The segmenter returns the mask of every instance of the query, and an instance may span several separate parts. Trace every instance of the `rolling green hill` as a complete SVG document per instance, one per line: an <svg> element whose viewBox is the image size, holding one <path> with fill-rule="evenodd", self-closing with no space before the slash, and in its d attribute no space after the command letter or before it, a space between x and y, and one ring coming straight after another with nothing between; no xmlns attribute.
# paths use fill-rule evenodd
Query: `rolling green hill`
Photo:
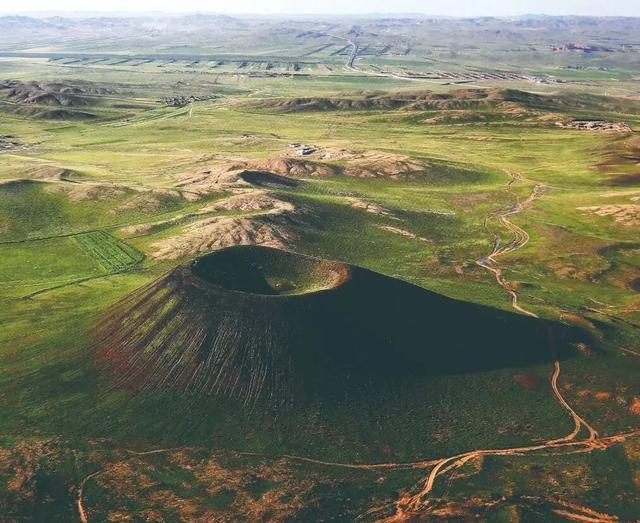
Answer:
<svg viewBox="0 0 640 523"><path fill-rule="evenodd" d="M638 19L540 16L444 20L410 17L279 18L157 15L153 17L91 19L0 17L0 430L0 521L532 521L634 521L640 513L640 346L639 150Z"/></svg>

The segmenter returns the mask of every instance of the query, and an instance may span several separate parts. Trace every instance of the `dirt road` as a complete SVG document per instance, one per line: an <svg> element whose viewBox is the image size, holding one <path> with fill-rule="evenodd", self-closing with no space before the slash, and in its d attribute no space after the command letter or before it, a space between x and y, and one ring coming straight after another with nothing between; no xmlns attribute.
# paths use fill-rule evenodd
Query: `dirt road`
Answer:
<svg viewBox="0 0 640 523"><path fill-rule="evenodd" d="M372 508L363 517L383 522L402 522L414 517L424 517L434 510L435 506L430 496L439 477L460 468L470 461L485 456L516 456L543 451L590 452L607 448L630 437L640 436L640 429L607 437L600 437L597 431L573 409L563 396L558 386L561 370L560 363L557 358L553 336L549 332L549 346L553 359L553 371L550 378L551 389L557 401L570 415L574 423L573 431L563 437L538 444L498 449L478 449L446 457L402 463L385 463L369 464L332 462L296 455L265 456L258 453L237 453L275 459L286 459L326 466L368 470L379 469L431 469L426 477L413 489L402 494L391 508L393 515L387 516L391 509L388 505ZM494 238L494 245L490 254L475 263L494 274L498 283L510 295L512 307L520 313L535 318L539 318L537 314L519 305L517 291L504 275L498 261L500 257L524 247L530 238L528 233L510 221L508 217L522 212L531 207L547 188L544 184L536 184L527 198L489 213L485 222L494 219L505 229L512 234L512 239L504 245L498 233ZM601 523L618 521L618 518L579 505L557 500L558 508L553 512L574 521ZM77 504L79 515L82 523L87 523L87 516L82 503L83 489L87 482L101 472L97 471L83 479L79 486ZM126 451L133 456L142 456L179 450L196 449L183 447L179 449L157 449L144 452ZM507 188L513 195L512 184L525 180L516 173L507 173L511 178ZM576 439L584 428L589 437L580 440Z"/></svg>
<svg viewBox="0 0 640 523"><path fill-rule="evenodd" d="M512 308L521 313L534 318L538 318L537 314L524 308L518 304L518 295L513 285L504 277L502 269L498 263L498 258L522 248L527 244L530 238L529 234L521 228L510 221L508 217L523 212L532 206L536 200L540 198L548 187L543 184L536 184L528 197L522 202L517 199L515 203L490 213L485 221L486 228L488 219L495 218L502 227L513 234L512 240L502 247L500 237L497 233L494 237L494 246L492 252L486 257L475 262L480 266L491 272L495 275L498 282L507 292L512 297ZM597 444L598 435L597 431L575 412L562 395L558 387L558 382L561 371L560 363L557 358L555 343L552 333L549 332L549 346L554 362L554 369L550 380L552 391L559 403L570 415L574 422L574 430L566 436L549 442L553 443L573 441L583 427L589 432L589 440L593 445ZM513 194L512 186L515 182L524 181L523 177L517 173L507 172L507 175L511 178L507 186L509 192Z"/></svg>
<svg viewBox="0 0 640 523"><path fill-rule="evenodd" d="M549 332L549 346L554 362L554 366L550 381L553 394L562 407L568 412L574 423L574 429L566 436L540 444L506 449L480 449L444 458L436 462L421 486L415 494L404 493L396 503L395 514L380 521L405 521L409 516L426 515L432 510L429 497L439 476L453 470L458 469L471 460L487 455L517 455L544 450L576 446L583 447L588 451L598 448L606 448L607 442L599 439L598 432L573 409L562 395L558 385L561 369L560 363L557 358L553 336ZM527 232L509 220L510 216L521 213L531 207L536 200L540 198L547 188L544 184L536 184L528 197L521 202L518 198L514 203L490 213L485 220L485 228L489 219L494 219L505 229L512 234L511 240L504 244L499 234L494 235L494 245L490 254L475 263L494 274L499 285L510 295L512 308L528 317L539 318L537 314L519 305L516 288L507 280L498 262L498 258L522 248L527 244L530 238ZM507 172L511 179L507 187L509 192L513 195L512 184L523 179L518 173ZM590 434L587 439L576 441L577 437L583 428Z"/></svg>

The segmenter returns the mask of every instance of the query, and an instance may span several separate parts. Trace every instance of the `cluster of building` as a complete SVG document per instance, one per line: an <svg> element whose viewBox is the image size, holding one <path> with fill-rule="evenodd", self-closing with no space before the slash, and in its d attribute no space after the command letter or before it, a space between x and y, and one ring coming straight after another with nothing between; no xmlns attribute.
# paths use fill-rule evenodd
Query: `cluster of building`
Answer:
<svg viewBox="0 0 640 523"><path fill-rule="evenodd" d="M314 146L297 143L292 143L288 145L290 148L295 150L297 155L301 157L308 156L314 154L318 149Z"/></svg>

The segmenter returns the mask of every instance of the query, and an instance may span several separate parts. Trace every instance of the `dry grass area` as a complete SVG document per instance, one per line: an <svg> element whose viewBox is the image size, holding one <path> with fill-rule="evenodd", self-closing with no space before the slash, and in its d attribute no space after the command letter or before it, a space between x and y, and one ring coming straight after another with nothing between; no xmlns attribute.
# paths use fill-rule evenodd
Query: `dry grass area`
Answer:
<svg viewBox="0 0 640 523"><path fill-rule="evenodd" d="M73 177L73 172L66 169L48 165L38 165L34 166L28 165L15 170L14 172L19 173L19 176L10 179L0 180L0 184L3 184L22 181L63 181Z"/></svg>
<svg viewBox="0 0 640 523"><path fill-rule="evenodd" d="M56 441L36 438L25 438L12 448L0 447L0 484L4 485L0 497L0 507L4 496L8 496L24 503L31 503L36 501L38 486L38 475L47 467L49 463L61 458L65 451L61 450ZM0 513L0 521L5 521L1 518L4 515Z"/></svg>
<svg viewBox="0 0 640 523"><path fill-rule="evenodd" d="M588 255L574 254L567 256L558 257L547 262L547 267L557 276L561 278L568 278L583 281L597 281L600 273L610 268L611 264L607 260L589 253ZM586 256L590 257L585 261Z"/></svg>
<svg viewBox="0 0 640 523"><path fill-rule="evenodd" d="M318 161L297 158L285 157L280 158L261 160L250 160L246 162L246 168L256 170L265 171L287 176L299 177L310 176L330 176L339 174L339 170L336 166Z"/></svg>
<svg viewBox="0 0 640 523"><path fill-rule="evenodd" d="M373 203L367 201L361 198L355 197L345 197L345 199L350 206L356 209L359 209L371 214L390 217L396 219L393 214L390 210Z"/></svg>
<svg viewBox="0 0 640 523"><path fill-rule="evenodd" d="M184 227L180 233L151 244L155 251L154 256L159 259L175 259L192 256L235 245L260 245L285 249L295 237L290 227L291 219L303 212L292 204L272 196L261 190L247 190L206 206L195 214L207 214L213 212L255 212L248 216L212 216L194 222Z"/></svg>
<svg viewBox="0 0 640 523"><path fill-rule="evenodd" d="M431 167L428 163L403 155L377 151L358 151L326 148L320 149L312 155L302 158L294 156L288 149L279 156L262 159L252 159L222 156L216 158L207 166L196 171L183 173L176 176L177 187L195 199L203 195L218 192L232 186L245 183L240 176L243 171L254 171L270 173L290 177L318 177L344 175L348 176L370 178L404 179L419 175L429 171Z"/></svg>
<svg viewBox="0 0 640 523"><path fill-rule="evenodd" d="M262 170L292 177L345 175L354 177L400 179L423 173L429 170L430 166L426 163L407 156L379 151L355 151L344 149L334 149L328 148L319 150L308 158L300 158L292 157L290 152L285 153L282 157L263 160L248 160L245 165L249 169Z"/></svg>
<svg viewBox="0 0 640 523"><path fill-rule="evenodd" d="M295 470L285 458L268 463L258 461L252 465L237 467L233 465L233 460L218 455L202 457L186 450L167 451L158 457L135 456L108 463L94 480L101 493L101 498L107 497L111 508L106 514L106 521L165 521L171 514L180 521L228 522L233 521L268 521L279 522L291 520L305 507L305 498L320 479L311 474L301 478L295 475ZM163 482L159 477L169 471L172 477L184 477L182 481L174 485ZM85 502L91 512L91 499ZM145 507L136 509L131 506Z"/></svg>
<svg viewBox="0 0 640 523"><path fill-rule="evenodd" d="M373 150L359 151L354 150L325 148L317 153L319 158L327 162L337 162L334 167L334 171L347 176L369 178L403 179L429 171L431 167L428 163L405 155Z"/></svg>
<svg viewBox="0 0 640 523"><path fill-rule="evenodd" d="M223 210L226 211L245 211L272 210L274 214L279 214L287 212L293 212L295 209L291 203L283 201L261 190L251 190L243 193L236 194L207 206L202 210L206 212Z"/></svg>
<svg viewBox="0 0 640 523"><path fill-rule="evenodd" d="M131 199L112 211L115 215L120 212L134 211L155 212L164 207L166 202L173 200L177 200L181 198L180 192L172 190L153 189L140 191Z"/></svg>
<svg viewBox="0 0 640 523"><path fill-rule="evenodd" d="M579 207L578 210L591 213L603 217L612 217L616 223L626 227L635 227L640 226L640 205L634 204L620 204L616 205L607 205L583 207Z"/></svg>
<svg viewBox="0 0 640 523"><path fill-rule="evenodd" d="M60 194L66 196L70 201L75 202L94 200L103 201L115 199L126 194L126 190L122 187L114 185L92 184L53 183L47 185L44 190L49 193L54 194Z"/></svg>
<svg viewBox="0 0 640 523"><path fill-rule="evenodd" d="M380 225L378 227L381 229L401 236L407 238L421 241L425 243L431 243L431 240L415 234L407 230L392 226Z"/></svg>
<svg viewBox="0 0 640 523"><path fill-rule="evenodd" d="M274 216L262 215L261 216L243 217L215 216L195 222L185 227L180 235L156 242L152 246L155 250L154 256L159 259L178 259L183 257L192 256L235 245L260 245L278 248L286 248L294 236L283 223L268 219Z"/></svg>
<svg viewBox="0 0 640 523"><path fill-rule="evenodd" d="M588 131L626 132L632 132L632 130L625 122L613 122L601 120L573 120L562 125L562 127L572 129Z"/></svg>
<svg viewBox="0 0 640 523"><path fill-rule="evenodd" d="M518 374L513 376L514 381L516 382L524 388L533 390L539 388L541 384L540 379L535 376L531 375L522 374Z"/></svg>
<svg viewBox="0 0 640 523"><path fill-rule="evenodd" d="M220 159L214 163L197 170L178 174L174 178L176 188L180 190L186 199L192 201L196 201L203 198L207 195L222 192L232 187L242 186L247 187L251 186L239 177L245 167L229 159Z"/></svg>

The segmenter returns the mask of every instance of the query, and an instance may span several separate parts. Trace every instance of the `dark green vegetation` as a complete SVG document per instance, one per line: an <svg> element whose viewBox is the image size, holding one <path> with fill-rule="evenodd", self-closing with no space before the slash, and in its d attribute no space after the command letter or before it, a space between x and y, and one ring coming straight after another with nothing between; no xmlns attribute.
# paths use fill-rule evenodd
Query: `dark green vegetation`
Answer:
<svg viewBox="0 0 640 523"><path fill-rule="evenodd" d="M0 521L101 521L370 520L405 513L434 520L565 521L601 513L632 521L638 515L640 322L639 168L638 20L629 19L405 20L390 19L282 21L197 17L165 21L171 30L157 31L158 20L0 20L0 204Z"/></svg>

